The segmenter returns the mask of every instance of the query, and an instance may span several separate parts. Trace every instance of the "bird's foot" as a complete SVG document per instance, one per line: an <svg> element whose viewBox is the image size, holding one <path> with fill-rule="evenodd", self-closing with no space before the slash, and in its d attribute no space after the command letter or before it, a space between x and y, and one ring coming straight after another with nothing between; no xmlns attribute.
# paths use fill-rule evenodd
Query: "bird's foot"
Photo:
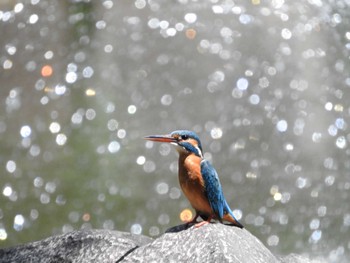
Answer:
<svg viewBox="0 0 350 263"><path fill-rule="evenodd" d="M191 220L186 223L187 226L190 226L192 224L197 224L197 219L199 216L199 215L197 212L196 214Z"/></svg>
<svg viewBox="0 0 350 263"><path fill-rule="evenodd" d="M209 224L209 222L207 221L203 221L195 224L195 228L198 228L204 225Z"/></svg>

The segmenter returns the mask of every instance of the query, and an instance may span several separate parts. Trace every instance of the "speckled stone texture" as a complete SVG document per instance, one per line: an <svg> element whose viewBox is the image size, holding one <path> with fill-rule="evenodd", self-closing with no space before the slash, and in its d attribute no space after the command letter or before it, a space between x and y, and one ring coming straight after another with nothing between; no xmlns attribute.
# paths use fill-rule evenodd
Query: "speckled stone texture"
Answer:
<svg viewBox="0 0 350 263"><path fill-rule="evenodd" d="M142 261L147 262L157 262L161 254L161 259L173 262L253 262L257 263L262 262L268 262L272 263L278 261L274 256L259 240L244 229L240 229L236 227L219 224L209 224L198 228L192 227L187 230L178 232L177 233L175 228L152 242L140 248L125 258L126 262Z"/></svg>
<svg viewBox="0 0 350 263"><path fill-rule="evenodd" d="M5 263L9 262L13 263L36 262L40 263L63 262L67 263L72 262L116 262L123 257L135 249L152 241L152 239L144 236L115 231L101 230L84 230L80 231L74 231L66 234L50 237L43 240L5 249L0 249L0 262Z"/></svg>
<svg viewBox="0 0 350 263"><path fill-rule="evenodd" d="M214 262L253 263L266 262L270 263L279 262L303 262L308 263L313 262L302 256L292 255L282 258L275 257L257 238L244 229L220 224L210 224L197 228L191 226L188 230L184 224L170 229L156 240L148 237L115 231L101 230L82 230L48 238L40 241L5 249L0 249L0 263L15 262L130 262Z"/></svg>

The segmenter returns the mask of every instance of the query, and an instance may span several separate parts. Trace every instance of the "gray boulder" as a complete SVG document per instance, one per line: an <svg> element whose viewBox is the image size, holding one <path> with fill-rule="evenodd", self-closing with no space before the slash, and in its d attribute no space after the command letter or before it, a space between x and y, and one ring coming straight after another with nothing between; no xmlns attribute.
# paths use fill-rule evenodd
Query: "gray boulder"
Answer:
<svg viewBox="0 0 350 263"><path fill-rule="evenodd" d="M198 228L191 226L187 229L186 225L178 226L170 229L156 240L145 236L115 231L101 230L88 230L76 231L61 235L55 236L39 241L10 248L0 249L0 262L116 262L230 262L237 262L253 263L266 262L270 263L277 262L293 262L293 258L298 260L294 262L313 262L304 257L295 255L289 257L279 258L275 256L254 236L247 230L221 224L212 223Z"/></svg>
<svg viewBox="0 0 350 263"><path fill-rule="evenodd" d="M10 248L0 249L0 263L18 263L31 262L36 263L67 262L117 262L129 253L139 247L147 244L153 241L152 239L144 236L115 231L103 230L81 230L47 238L43 240L30 243Z"/></svg>

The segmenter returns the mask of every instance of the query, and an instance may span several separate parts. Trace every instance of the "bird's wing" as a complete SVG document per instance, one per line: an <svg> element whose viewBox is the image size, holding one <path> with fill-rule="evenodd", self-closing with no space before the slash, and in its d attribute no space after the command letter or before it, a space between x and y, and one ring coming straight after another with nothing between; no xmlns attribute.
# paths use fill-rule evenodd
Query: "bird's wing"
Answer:
<svg viewBox="0 0 350 263"><path fill-rule="evenodd" d="M225 206L226 201L225 200L222 189L217 172L214 168L208 161L203 159L201 162L201 171L204 182L205 192L211 207L214 212L220 221L223 218Z"/></svg>

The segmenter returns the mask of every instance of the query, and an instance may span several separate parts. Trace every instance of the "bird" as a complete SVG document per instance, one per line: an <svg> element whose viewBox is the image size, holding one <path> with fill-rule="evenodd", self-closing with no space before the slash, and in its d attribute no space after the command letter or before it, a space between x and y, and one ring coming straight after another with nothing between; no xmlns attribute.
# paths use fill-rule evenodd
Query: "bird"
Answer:
<svg viewBox="0 0 350 263"><path fill-rule="evenodd" d="M180 187L196 213L194 217L187 224L194 223L196 228L206 224L210 223L212 219L217 220L221 223L226 221L239 228L245 228L235 217L224 196L221 184L217 173L215 169L203 156L202 144L198 136L195 132L187 130L177 130L165 135L152 135L144 137L146 140L165 143L169 143L175 146L179 154L178 165L178 174ZM197 223L197 217L201 217L203 221Z"/></svg>

